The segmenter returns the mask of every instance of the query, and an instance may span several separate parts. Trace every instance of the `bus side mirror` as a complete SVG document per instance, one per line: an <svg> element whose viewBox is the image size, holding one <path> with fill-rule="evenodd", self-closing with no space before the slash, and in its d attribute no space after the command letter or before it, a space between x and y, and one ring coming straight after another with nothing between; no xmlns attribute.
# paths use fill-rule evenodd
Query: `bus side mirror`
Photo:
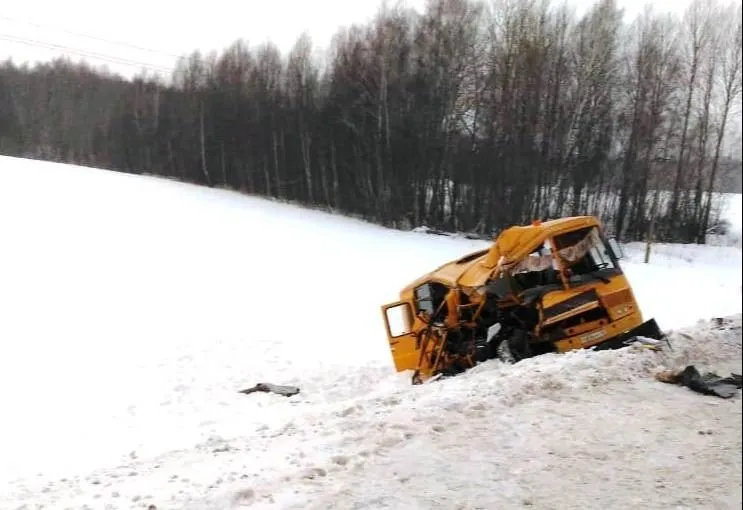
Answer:
<svg viewBox="0 0 743 510"><path fill-rule="evenodd" d="M616 259L620 259L624 258L624 253L621 246L616 239L613 237L608 240L609 241L609 245Z"/></svg>

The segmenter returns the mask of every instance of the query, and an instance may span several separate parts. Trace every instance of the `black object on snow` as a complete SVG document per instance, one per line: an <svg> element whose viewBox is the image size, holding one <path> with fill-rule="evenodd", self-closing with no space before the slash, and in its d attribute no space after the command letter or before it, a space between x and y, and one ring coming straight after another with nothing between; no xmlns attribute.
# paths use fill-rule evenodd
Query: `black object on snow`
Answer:
<svg viewBox="0 0 743 510"><path fill-rule="evenodd" d="M661 381L685 386L696 392L707 395L717 396L723 398L731 398L737 393L737 389L741 389L743 379L741 375L737 374L732 374L728 377L721 377L716 374L708 372L703 375L692 365L688 365L683 371L675 374L657 378Z"/></svg>
<svg viewBox="0 0 743 510"><path fill-rule="evenodd" d="M298 387L282 385L278 385L270 383L259 383L252 387L239 391L239 393L248 394L256 392L266 392L275 393L287 397L292 396L300 392Z"/></svg>

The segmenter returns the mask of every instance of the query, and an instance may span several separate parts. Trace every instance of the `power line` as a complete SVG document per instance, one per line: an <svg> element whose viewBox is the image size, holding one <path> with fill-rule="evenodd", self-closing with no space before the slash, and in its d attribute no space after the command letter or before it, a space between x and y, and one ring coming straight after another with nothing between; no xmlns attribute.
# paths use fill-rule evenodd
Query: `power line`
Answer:
<svg viewBox="0 0 743 510"><path fill-rule="evenodd" d="M174 68L168 68L161 66L104 54L57 44L9 35L0 34L0 40L18 43L30 46L42 47L47 49L58 50L79 55L80 56L96 59L114 64L126 65L132 67L143 68L168 73L172 73Z"/></svg>
<svg viewBox="0 0 743 510"><path fill-rule="evenodd" d="M79 32L72 31L61 28L35 23L30 21L13 19L4 15L0 15L0 20L9 21L13 23L21 23L38 28L56 30L56 31L90 39L111 44L130 48L150 53L154 53L174 58L178 58L181 56L170 53L143 47L129 43L113 40Z"/></svg>

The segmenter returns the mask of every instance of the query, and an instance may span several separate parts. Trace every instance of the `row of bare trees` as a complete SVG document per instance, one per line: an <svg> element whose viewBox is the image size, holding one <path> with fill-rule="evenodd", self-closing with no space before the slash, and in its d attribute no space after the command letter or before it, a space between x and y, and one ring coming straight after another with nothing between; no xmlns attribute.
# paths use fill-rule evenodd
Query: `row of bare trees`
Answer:
<svg viewBox="0 0 743 510"><path fill-rule="evenodd" d="M285 57L271 43L252 47L240 40L220 54L192 54L180 60L170 83L141 76L130 82L83 66L60 61L32 68L0 65L0 152L161 175L212 186L220 186L336 210L399 228L420 225L488 234L507 225L569 214L597 214L623 239L643 239L651 228L661 239L702 243L715 222L716 193L740 177L741 31L741 5L695 0L681 19L647 10L628 23L613 0L600 0L579 17L567 5L541 0L430 0L422 14L401 7L381 9L371 24L339 30L328 53L319 55L305 35Z"/></svg>

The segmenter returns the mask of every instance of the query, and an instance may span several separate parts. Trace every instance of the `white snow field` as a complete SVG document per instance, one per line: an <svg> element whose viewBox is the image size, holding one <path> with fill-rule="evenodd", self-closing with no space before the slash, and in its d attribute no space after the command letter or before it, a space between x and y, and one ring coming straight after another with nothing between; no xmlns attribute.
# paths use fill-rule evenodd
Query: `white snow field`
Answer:
<svg viewBox="0 0 743 510"><path fill-rule="evenodd" d="M741 370L741 246L656 246L649 265L642 264L643 245L628 245L624 264L646 317L654 316L671 335L672 350L585 351L534 358L512 366L490 361L459 377L415 387L393 370L378 306L395 299L399 288L434 266L485 245L478 241L389 230L358 221L225 191L88 168L0 157L0 509L226 509L630 509L741 509L741 396L726 401L654 380L655 370L692 365L724 375ZM288 398L270 394L241 395L237 391L261 382L299 385L302 393ZM708 319L731 316L733 327L714 328ZM740 217L738 194L730 217Z"/></svg>

